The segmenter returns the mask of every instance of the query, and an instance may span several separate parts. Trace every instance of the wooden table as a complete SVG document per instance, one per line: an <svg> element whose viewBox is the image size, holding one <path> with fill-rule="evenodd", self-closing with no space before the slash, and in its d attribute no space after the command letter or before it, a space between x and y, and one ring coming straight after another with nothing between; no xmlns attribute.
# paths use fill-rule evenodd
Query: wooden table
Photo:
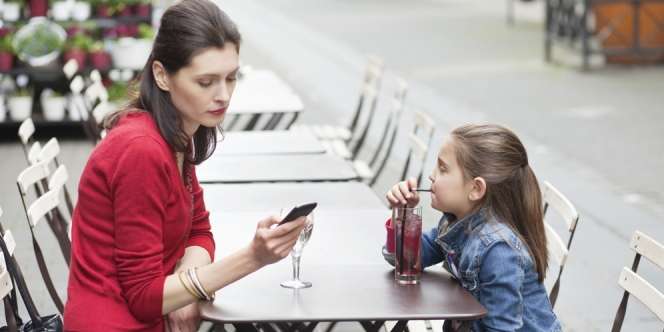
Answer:
<svg viewBox="0 0 664 332"><path fill-rule="evenodd" d="M268 70L251 70L240 79L234 92L229 107L229 121L225 128L232 130L239 120L241 116L246 115L250 116L249 122L244 126L244 130L253 130L262 115L270 115L270 118L263 129L273 129L277 125L284 115L291 114L291 119L287 127L295 121L304 108L302 101L289 85L272 71Z"/></svg>
<svg viewBox="0 0 664 332"><path fill-rule="evenodd" d="M285 182L308 181L346 181L355 180L359 177L349 162L331 154L290 154L286 155L264 155L220 156L212 157L195 168L200 183L236 183L259 182Z"/></svg>
<svg viewBox="0 0 664 332"><path fill-rule="evenodd" d="M284 130L285 131L237 131L224 133L223 140L219 142L215 151L215 156L247 155L258 154L321 154L326 152L325 148L313 133L306 131L301 131L297 132Z"/></svg>
<svg viewBox="0 0 664 332"><path fill-rule="evenodd" d="M255 330L262 327L267 329L272 327L261 323L274 322L280 329L310 331L321 321L358 321L368 331L377 331L386 320L400 320L395 329L404 329L408 320L439 319L453 319L465 321L465 328L469 327L472 321L486 315L485 309L440 267L431 268L423 273L421 283L417 285L402 286L394 281L393 268L384 261L380 251L385 239L384 223L390 212L385 209L355 210L327 210L322 208L314 214L315 225L311 239L303 252L301 264L301 279L312 282L313 286L307 289L293 290L280 287L279 283L291 277L291 261L287 259L265 267L217 292L215 302L201 305L201 314L204 319L220 323L231 323L241 330ZM212 226L217 245L216 250L217 259L247 245L252 238L257 222L264 214L245 212L218 212L214 207L211 211Z"/></svg>
<svg viewBox="0 0 664 332"><path fill-rule="evenodd" d="M205 202L208 209L212 207L221 211L264 211L271 214L278 214L281 208L289 209L294 206L310 202L318 202L317 210L344 209L387 209L384 202L364 183L352 181L350 182L317 182L295 183L262 183L240 184L203 184Z"/></svg>

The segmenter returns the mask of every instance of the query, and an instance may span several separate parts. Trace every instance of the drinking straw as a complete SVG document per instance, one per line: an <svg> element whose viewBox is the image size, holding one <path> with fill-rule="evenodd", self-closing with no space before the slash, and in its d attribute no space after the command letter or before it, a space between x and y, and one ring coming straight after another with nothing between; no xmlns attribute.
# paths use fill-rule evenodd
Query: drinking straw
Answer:
<svg viewBox="0 0 664 332"><path fill-rule="evenodd" d="M400 274L403 274L404 258L404 242L406 227L405 222L406 224L406 210L407 206L405 203L402 208L401 227L401 233L400 246L401 250L400 255L400 267L399 265Z"/></svg>

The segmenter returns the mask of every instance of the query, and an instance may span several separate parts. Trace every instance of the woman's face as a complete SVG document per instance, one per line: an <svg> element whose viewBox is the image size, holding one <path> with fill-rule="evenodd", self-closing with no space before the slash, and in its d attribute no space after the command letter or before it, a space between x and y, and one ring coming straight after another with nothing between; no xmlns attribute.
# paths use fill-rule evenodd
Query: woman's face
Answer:
<svg viewBox="0 0 664 332"><path fill-rule="evenodd" d="M473 187L472 182L465 179L462 170L457 162L456 153L452 138L448 137L445 140L438 155L437 164L429 178L432 183L431 190L431 206L435 209L447 213L453 214L459 218L463 217L473 209L474 202L470 200L469 195Z"/></svg>
<svg viewBox="0 0 664 332"><path fill-rule="evenodd" d="M236 45L232 43L226 43L223 48L207 48L193 57L189 65L182 68L173 75L168 75L163 70L154 70L159 87L169 92L174 106L179 110L184 130L189 136L193 135L199 126L212 127L218 126L223 120L229 105L231 97L235 88L239 66L239 56Z"/></svg>

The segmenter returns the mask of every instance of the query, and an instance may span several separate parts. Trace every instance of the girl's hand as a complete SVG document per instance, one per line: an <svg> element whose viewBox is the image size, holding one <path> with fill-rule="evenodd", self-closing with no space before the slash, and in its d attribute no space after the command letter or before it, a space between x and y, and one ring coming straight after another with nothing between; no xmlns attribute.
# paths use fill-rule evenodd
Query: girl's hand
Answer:
<svg viewBox="0 0 664 332"><path fill-rule="evenodd" d="M200 313L198 305L198 301L193 303L179 309L169 313L166 320L166 331L171 332L194 332L198 330L200 323Z"/></svg>
<svg viewBox="0 0 664 332"><path fill-rule="evenodd" d="M405 205L409 207L416 207L419 203L419 197L418 193L413 190L417 188L417 182L414 178L410 178L405 181L400 182L395 185L387 192L386 197L391 208L398 207Z"/></svg>
<svg viewBox="0 0 664 332"><path fill-rule="evenodd" d="M250 247L254 257L262 266L274 263L288 256L288 255L295 244L301 231L305 227L306 217L301 217L295 220L279 226L275 226L280 222L280 217L272 216L262 220L258 224L255 235Z"/></svg>

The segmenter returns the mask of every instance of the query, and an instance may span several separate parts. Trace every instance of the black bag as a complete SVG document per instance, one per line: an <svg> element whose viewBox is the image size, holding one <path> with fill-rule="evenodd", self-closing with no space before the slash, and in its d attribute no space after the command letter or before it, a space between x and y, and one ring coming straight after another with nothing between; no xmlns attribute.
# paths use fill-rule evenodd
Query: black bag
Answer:
<svg viewBox="0 0 664 332"><path fill-rule="evenodd" d="M0 225L0 245L13 285L11 293L4 299L5 315L7 320L8 326L0 328L0 332L8 331L9 332L19 331L24 332L60 332L64 330L63 326L63 322L60 314L56 314L44 316L40 315L32 299L19 266L14 257L10 255L9 251L2 235L4 231ZM31 320L24 325L18 313L17 296L15 291L17 287Z"/></svg>

